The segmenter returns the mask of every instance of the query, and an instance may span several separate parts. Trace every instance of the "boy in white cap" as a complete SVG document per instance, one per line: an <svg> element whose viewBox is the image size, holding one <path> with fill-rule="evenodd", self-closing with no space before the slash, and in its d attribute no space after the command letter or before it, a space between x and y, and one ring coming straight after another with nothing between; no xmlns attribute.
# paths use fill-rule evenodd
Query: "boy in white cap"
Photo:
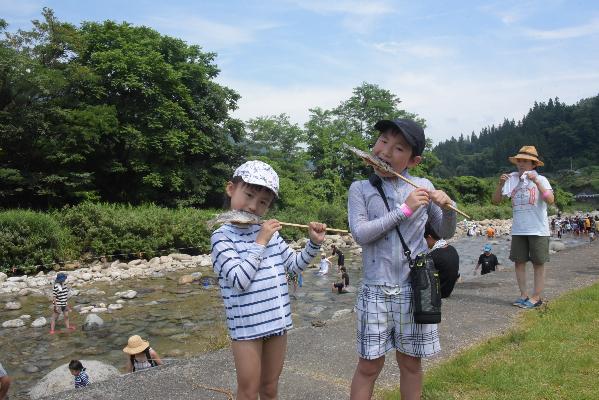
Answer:
<svg viewBox="0 0 599 400"><path fill-rule="evenodd" d="M319 253L327 225L315 222L309 224L309 241L301 252L294 252L283 240L278 232L282 226L276 219L269 219L258 225L224 224L211 235L213 269L217 274L225 308L229 333L231 337L237 376L237 399L273 399L277 398L279 377L283 367L287 340L286 333L292 326L290 302L286 277L288 272L300 274ZM278 195L279 185L278 176L271 166L261 161L248 161L236 169L231 180L226 186L226 193L230 200L230 209L253 213L260 217L266 214L271 204Z"/></svg>

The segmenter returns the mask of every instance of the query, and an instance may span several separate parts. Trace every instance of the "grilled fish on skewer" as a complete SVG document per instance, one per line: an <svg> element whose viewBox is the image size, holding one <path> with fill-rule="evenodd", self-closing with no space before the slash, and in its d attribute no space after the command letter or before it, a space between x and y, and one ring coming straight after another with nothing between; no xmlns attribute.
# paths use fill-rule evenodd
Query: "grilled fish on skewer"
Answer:
<svg viewBox="0 0 599 400"><path fill-rule="evenodd" d="M368 164L378 169L392 174L414 187L418 188L419 186L410 180L406 178L391 168L391 166L384 161L374 155L371 154L344 143L343 146L361 158ZM448 207L453 210L467 218L470 219L472 218L460 210L453 206L449 205Z"/></svg>
<svg viewBox="0 0 599 400"><path fill-rule="evenodd" d="M211 229L218 225L221 225L227 223L252 225L253 224L261 224L263 221L259 216L245 211L237 210L232 210L227 212L220 214L206 222L207 226ZM282 226L288 226L304 228L309 228L308 225L297 224L278 221ZM327 231L343 233L348 233L347 230L328 228L327 226Z"/></svg>

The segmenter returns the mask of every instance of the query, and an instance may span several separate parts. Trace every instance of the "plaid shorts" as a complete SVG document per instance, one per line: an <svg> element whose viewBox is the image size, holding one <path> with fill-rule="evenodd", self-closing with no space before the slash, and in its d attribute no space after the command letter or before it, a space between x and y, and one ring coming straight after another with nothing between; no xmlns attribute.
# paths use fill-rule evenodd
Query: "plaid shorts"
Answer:
<svg viewBox="0 0 599 400"><path fill-rule="evenodd" d="M412 290L409 284L402 286L400 293L390 295L383 292L381 286L369 285L364 284L359 291L356 304L357 318L357 351L360 357L368 360L377 359L393 348L402 353L419 358L431 356L437 353L441 350L437 328L437 324L417 324L413 321L412 298Z"/></svg>

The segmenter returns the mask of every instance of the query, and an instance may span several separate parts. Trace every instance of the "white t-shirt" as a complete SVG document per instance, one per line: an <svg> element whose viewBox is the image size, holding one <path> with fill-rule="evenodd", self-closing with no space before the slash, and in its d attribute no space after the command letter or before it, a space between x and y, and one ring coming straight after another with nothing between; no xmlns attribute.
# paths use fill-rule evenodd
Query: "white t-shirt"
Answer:
<svg viewBox="0 0 599 400"><path fill-rule="evenodd" d="M512 235L521 235L550 236L549 223L547 212L547 203L543 200L536 184L527 179L520 181L507 197L511 198L513 213ZM538 175L538 179L542 187L546 190L552 190L549 182L544 176Z"/></svg>
<svg viewBox="0 0 599 400"><path fill-rule="evenodd" d="M326 274L328 273L329 265L329 260L325 259L321 259L320 263L320 267L318 273L321 274Z"/></svg>

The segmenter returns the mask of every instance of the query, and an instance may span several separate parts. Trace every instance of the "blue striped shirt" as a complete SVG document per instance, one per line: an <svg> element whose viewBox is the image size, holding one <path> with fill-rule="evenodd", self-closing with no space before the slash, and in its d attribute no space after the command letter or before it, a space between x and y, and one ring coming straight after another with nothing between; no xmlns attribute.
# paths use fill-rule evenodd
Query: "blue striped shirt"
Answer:
<svg viewBox="0 0 599 400"><path fill-rule="evenodd" d="M300 273L319 252L320 246L309 241L301 252L294 252L283 240L277 231L266 246L259 245L255 241L261 227L257 225L241 226L226 224L215 231L211 237L213 269L218 275L219 284L224 303L229 333L233 340L247 340L254 339L292 328L291 311L286 276L287 272Z"/></svg>
<svg viewBox="0 0 599 400"><path fill-rule="evenodd" d="M75 376L74 379L75 388L79 388L87 386L89 383L89 378L85 368L83 368L78 375Z"/></svg>

